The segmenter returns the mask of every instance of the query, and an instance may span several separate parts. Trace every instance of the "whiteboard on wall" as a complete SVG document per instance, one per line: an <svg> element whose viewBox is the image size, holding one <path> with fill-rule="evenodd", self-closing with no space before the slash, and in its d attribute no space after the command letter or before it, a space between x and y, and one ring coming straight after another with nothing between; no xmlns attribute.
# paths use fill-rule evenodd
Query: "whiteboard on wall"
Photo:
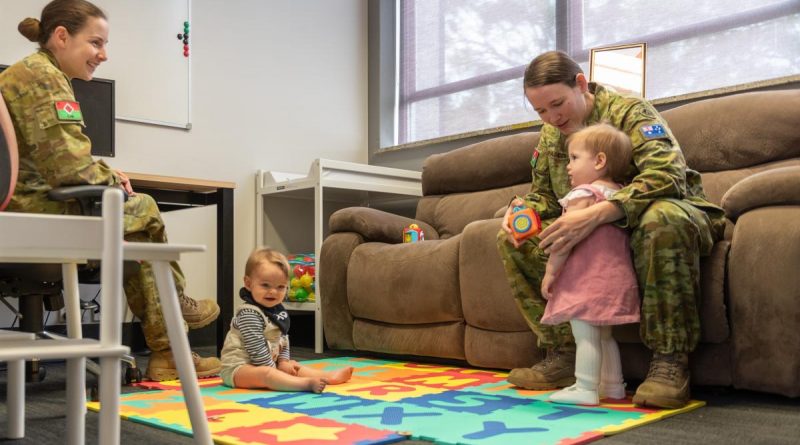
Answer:
<svg viewBox="0 0 800 445"><path fill-rule="evenodd" d="M95 73L97 77L115 80L116 95L115 104L117 120L129 121L191 129L191 57L185 57L183 51L184 42L177 37L184 33L184 22L190 23L188 46L192 47L191 10L191 0L91 0L107 14L110 29L108 51L109 60L100 66ZM0 0L0 64L11 65L37 49L37 43L30 42L17 31L18 22L27 17L40 18L41 10L50 0Z"/></svg>

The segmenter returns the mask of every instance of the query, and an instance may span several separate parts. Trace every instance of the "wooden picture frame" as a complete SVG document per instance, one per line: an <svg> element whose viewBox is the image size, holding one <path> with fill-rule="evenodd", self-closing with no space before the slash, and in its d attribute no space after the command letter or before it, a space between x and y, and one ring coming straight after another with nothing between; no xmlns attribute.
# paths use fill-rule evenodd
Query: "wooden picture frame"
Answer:
<svg viewBox="0 0 800 445"><path fill-rule="evenodd" d="M610 87L623 94L634 94L645 98L646 72L646 43L637 43L613 46L593 48L590 52L590 69L589 80Z"/></svg>

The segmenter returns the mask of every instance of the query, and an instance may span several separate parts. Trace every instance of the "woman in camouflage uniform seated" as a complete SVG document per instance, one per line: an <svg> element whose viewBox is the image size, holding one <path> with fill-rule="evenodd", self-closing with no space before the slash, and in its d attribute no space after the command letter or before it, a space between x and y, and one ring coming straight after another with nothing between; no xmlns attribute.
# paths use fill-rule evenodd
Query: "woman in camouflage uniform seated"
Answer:
<svg viewBox="0 0 800 445"><path fill-rule="evenodd" d="M521 199L540 214L545 228L539 237L519 243L512 238L506 221L511 208L507 212L498 239L498 246L513 293L522 313L537 336L540 347L548 349L546 358L530 367L511 370L508 380L513 384L530 389L542 390L568 386L574 383L575 343L568 323L551 326L540 323L546 303L539 292L548 254L570 250L601 224L613 223L630 231L632 253L642 299L640 333L643 343L654 352L647 378L638 388L633 400L636 404L668 408L683 407L689 400L688 354L696 347L701 335L697 303L699 292L699 256L709 254L714 241L721 236L724 225L723 211L705 199L699 174L687 167L681 150L665 121L649 103L641 98L621 95L601 85L588 82L579 65L563 52L551 51L536 57L527 68L524 77L525 96L543 121L539 143L531 159L533 180L530 192ZM628 169L625 186L607 200L563 215L558 200L570 191L566 138L586 126L605 120L629 136L633 144L633 159Z"/></svg>
<svg viewBox="0 0 800 445"><path fill-rule="evenodd" d="M16 189L9 206L9 211L63 214L78 213L77 204L53 201L48 198L48 191L59 186L92 184L123 187L130 196L124 207L125 239L132 241L165 243L167 239L164 224L155 201L148 195L134 193L125 174L91 157L91 142L82 131L83 119L70 82L72 78L91 80L96 68L107 60L106 45L110 28L104 13L94 5L84 0L53 0L42 10L41 20L26 18L17 26L21 34L40 45L39 50L0 73L0 90L10 112L19 145L20 167ZM145 262L138 272L124 281L125 292L130 309L141 321L147 345L152 351L147 374L177 378L151 267ZM172 268L184 318L189 328L200 328L214 321L219 313L219 308L213 300L194 300L184 294L185 280L178 264L173 262ZM216 375L221 368L218 358L204 358L194 355L198 376Z"/></svg>

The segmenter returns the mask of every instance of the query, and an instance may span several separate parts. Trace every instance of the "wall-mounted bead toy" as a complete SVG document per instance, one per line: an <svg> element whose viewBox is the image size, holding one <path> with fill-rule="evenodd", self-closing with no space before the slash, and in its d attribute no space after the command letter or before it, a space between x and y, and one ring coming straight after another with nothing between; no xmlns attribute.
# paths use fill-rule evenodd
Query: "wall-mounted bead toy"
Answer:
<svg viewBox="0 0 800 445"><path fill-rule="evenodd" d="M183 33L177 34L178 40L182 40L183 44L183 55L188 58L190 54L189 43L189 38L190 26L188 21L183 22Z"/></svg>

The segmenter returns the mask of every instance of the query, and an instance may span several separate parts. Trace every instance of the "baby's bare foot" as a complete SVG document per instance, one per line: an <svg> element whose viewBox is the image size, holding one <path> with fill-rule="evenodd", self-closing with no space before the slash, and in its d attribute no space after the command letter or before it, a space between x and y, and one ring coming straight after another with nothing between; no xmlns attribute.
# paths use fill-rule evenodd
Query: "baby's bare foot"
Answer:
<svg viewBox="0 0 800 445"><path fill-rule="evenodd" d="M315 393L319 393L323 392L328 382L324 379L316 377L308 377L308 390L309 390Z"/></svg>
<svg viewBox="0 0 800 445"><path fill-rule="evenodd" d="M330 372L327 379L330 384L339 384L344 383L350 380L353 371L353 367L348 367L335 371Z"/></svg>

